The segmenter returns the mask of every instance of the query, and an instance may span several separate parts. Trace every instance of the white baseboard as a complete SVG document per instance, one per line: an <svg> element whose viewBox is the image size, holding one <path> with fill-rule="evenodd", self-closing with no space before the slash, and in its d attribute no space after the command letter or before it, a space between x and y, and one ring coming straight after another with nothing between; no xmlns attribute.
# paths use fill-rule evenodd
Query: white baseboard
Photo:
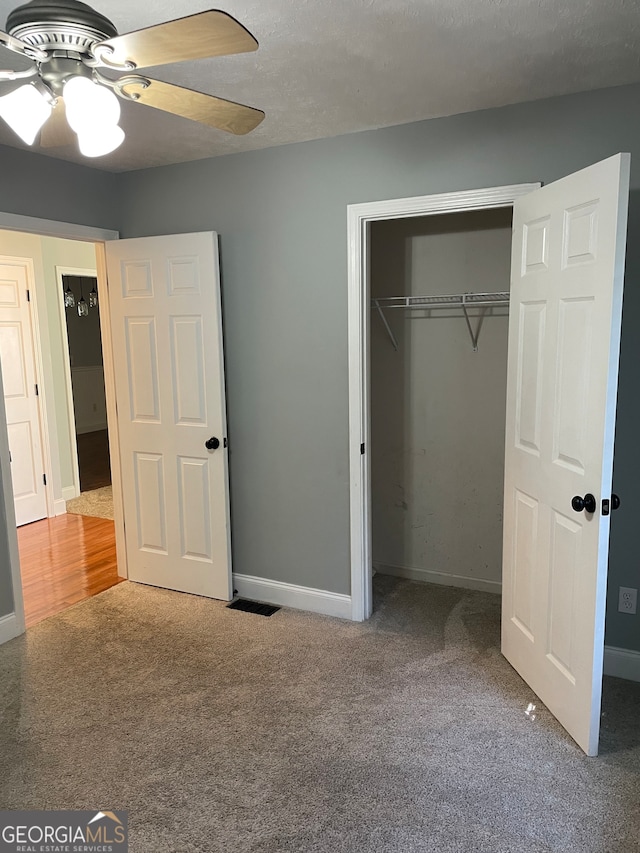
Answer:
<svg viewBox="0 0 640 853"><path fill-rule="evenodd" d="M56 517L61 515L66 514L66 501L63 499L55 499L53 507L54 516Z"/></svg>
<svg viewBox="0 0 640 853"><path fill-rule="evenodd" d="M74 499L79 496L80 493L78 488L72 484L71 486L63 487L62 492L62 499L66 502Z"/></svg>
<svg viewBox="0 0 640 853"><path fill-rule="evenodd" d="M501 582L437 572L421 568L400 566L374 562L373 567L378 573L422 582L463 588L501 594L502 587Z"/></svg>
<svg viewBox="0 0 640 853"><path fill-rule="evenodd" d="M633 681L640 682L640 652L632 650L611 646L605 646L604 653L604 674Z"/></svg>
<svg viewBox="0 0 640 853"><path fill-rule="evenodd" d="M268 603L351 620L351 600L350 596L287 583L234 573L233 578L234 588L241 597Z"/></svg>
<svg viewBox="0 0 640 853"><path fill-rule="evenodd" d="M0 645L23 633L15 613L11 613L0 618Z"/></svg>

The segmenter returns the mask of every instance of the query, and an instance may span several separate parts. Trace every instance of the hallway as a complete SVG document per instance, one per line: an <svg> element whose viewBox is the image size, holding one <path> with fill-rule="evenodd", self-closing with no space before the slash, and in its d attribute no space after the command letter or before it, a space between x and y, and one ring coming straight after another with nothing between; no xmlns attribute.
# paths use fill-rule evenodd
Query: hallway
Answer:
<svg viewBox="0 0 640 853"><path fill-rule="evenodd" d="M26 525L18 529L18 537L26 622L27 628L83 600L91 597L122 581L117 574L114 523L105 519L69 514Z"/></svg>
<svg viewBox="0 0 640 853"><path fill-rule="evenodd" d="M108 430L101 430L85 433L77 435L77 445L81 492L91 491L111 485L111 479L108 436Z"/></svg>

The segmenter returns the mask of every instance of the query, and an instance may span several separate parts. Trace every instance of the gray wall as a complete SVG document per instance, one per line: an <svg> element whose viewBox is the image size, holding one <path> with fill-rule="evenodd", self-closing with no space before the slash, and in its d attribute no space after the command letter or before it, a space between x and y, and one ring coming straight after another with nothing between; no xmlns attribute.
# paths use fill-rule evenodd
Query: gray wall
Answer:
<svg viewBox="0 0 640 853"><path fill-rule="evenodd" d="M0 212L9 213L118 230L119 199L117 193L117 176L86 167L66 163L33 153L7 147L0 146ZM6 521L0 509L0 615L13 610L13 604L7 609L11 579L6 539ZM11 489L8 484L2 482L1 487Z"/></svg>
<svg viewBox="0 0 640 853"><path fill-rule="evenodd" d="M461 309L386 311L399 346L396 353L376 312L372 311L371 338L371 430L373 564L378 571L429 581L499 591L502 578L502 530L508 307L487 311L480 332L478 351L474 351ZM371 296L431 296L472 292L508 291L510 283L512 212L510 208L491 211L376 222L371 231ZM479 310L470 309L475 329Z"/></svg>
<svg viewBox="0 0 640 853"><path fill-rule="evenodd" d="M1 617L13 612L14 607L13 600L12 583L9 559L9 547L7 537L7 524L5 514L5 509L3 495L3 483L0 481L0 617Z"/></svg>
<svg viewBox="0 0 640 853"><path fill-rule="evenodd" d="M121 175L123 236L131 236L213 229L221 234L230 430L235 570L340 592L349 592L349 565L347 368L346 205L350 203L528 181L551 181L623 150L633 153L631 243L637 230L640 182L640 84L536 102L341 137ZM635 556L635 511L630 466L636 465L638 452L633 434L638 405L634 366L638 361L640 310L633 277L629 277L625 310L616 483L625 503L614 520L610 584L640 586ZM608 642L640 649L639 619L609 612Z"/></svg>
<svg viewBox="0 0 640 853"><path fill-rule="evenodd" d="M9 213L117 230L119 217L118 176L86 166L81 166L31 152L0 145L0 212Z"/></svg>
<svg viewBox="0 0 640 853"><path fill-rule="evenodd" d="M215 229L221 234L230 429L235 571L343 592L349 591L346 228L346 205L350 203L528 181L550 181L622 150L633 152L631 246L640 221L640 84L329 139L115 176L10 149L0 149L1 210L115 228L130 236ZM624 502L613 523L611 585L639 586L635 554L635 485L631 480L639 462L634 432L638 406L634 366L638 363L640 307L633 277L629 276L625 308L615 483ZM639 618L609 613L607 642L640 649Z"/></svg>
<svg viewBox="0 0 640 853"><path fill-rule="evenodd" d="M611 646L640 650L640 615L619 614L617 610L619 586L640 588L640 561L637 554L637 533L640 504L638 497L638 475L640 471L640 442L638 438L638 425L640 421L640 395L638 389L638 370L640 363L640 223L640 144L635 150L635 171L632 165L632 190L630 199L620 364L613 489L621 499L621 506L612 516L611 528L606 641Z"/></svg>
<svg viewBox="0 0 640 853"><path fill-rule="evenodd" d="M14 612L14 600L10 562L10 553L8 537L8 521L4 498L6 489L12 488L4 479L10 480L10 468L7 427L4 406L4 396L2 376L2 372L0 368L0 452L1 456L0 461L0 618ZM15 524L15 517L11 519L11 525Z"/></svg>

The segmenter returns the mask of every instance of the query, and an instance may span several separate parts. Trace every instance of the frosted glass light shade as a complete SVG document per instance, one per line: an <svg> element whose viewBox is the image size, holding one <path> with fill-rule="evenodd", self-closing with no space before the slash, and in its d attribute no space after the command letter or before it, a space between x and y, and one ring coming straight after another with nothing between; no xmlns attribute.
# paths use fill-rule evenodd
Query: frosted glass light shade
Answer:
<svg viewBox="0 0 640 853"><path fill-rule="evenodd" d="M0 98L0 115L18 136L28 145L32 145L38 133L51 114L52 110L52 105L39 90L29 83Z"/></svg>
<svg viewBox="0 0 640 853"><path fill-rule="evenodd" d="M109 89L102 85L94 83L88 77L76 76L66 82L63 91L67 120L71 128L78 134L80 152L87 157L97 157L105 155L116 149L124 140L124 133L118 125L120 114L120 105L117 96Z"/></svg>
<svg viewBox="0 0 640 853"><path fill-rule="evenodd" d="M93 82L88 78L76 75L65 83L63 91L67 120L71 128L79 135L89 131L96 126L111 127L117 125L120 117L120 105L117 96L109 89Z"/></svg>
<svg viewBox="0 0 640 853"><path fill-rule="evenodd" d="M125 136L124 132L118 125L106 126L95 125L94 127L85 129L81 132L78 132L79 147L82 154L87 157L96 157L105 155L111 152L120 146L124 140Z"/></svg>

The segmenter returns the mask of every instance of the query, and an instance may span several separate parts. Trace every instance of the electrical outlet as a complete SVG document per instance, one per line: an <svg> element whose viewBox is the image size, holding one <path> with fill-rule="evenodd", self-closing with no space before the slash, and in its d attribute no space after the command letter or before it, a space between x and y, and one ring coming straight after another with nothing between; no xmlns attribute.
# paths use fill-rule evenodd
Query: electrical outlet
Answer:
<svg viewBox="0 0 640 853"><path fill-rule="evenodd" d="M633 588L619 587L619 598L618 611L621 612L631 614L636 614L637 606L637 589Z"/></svg>

